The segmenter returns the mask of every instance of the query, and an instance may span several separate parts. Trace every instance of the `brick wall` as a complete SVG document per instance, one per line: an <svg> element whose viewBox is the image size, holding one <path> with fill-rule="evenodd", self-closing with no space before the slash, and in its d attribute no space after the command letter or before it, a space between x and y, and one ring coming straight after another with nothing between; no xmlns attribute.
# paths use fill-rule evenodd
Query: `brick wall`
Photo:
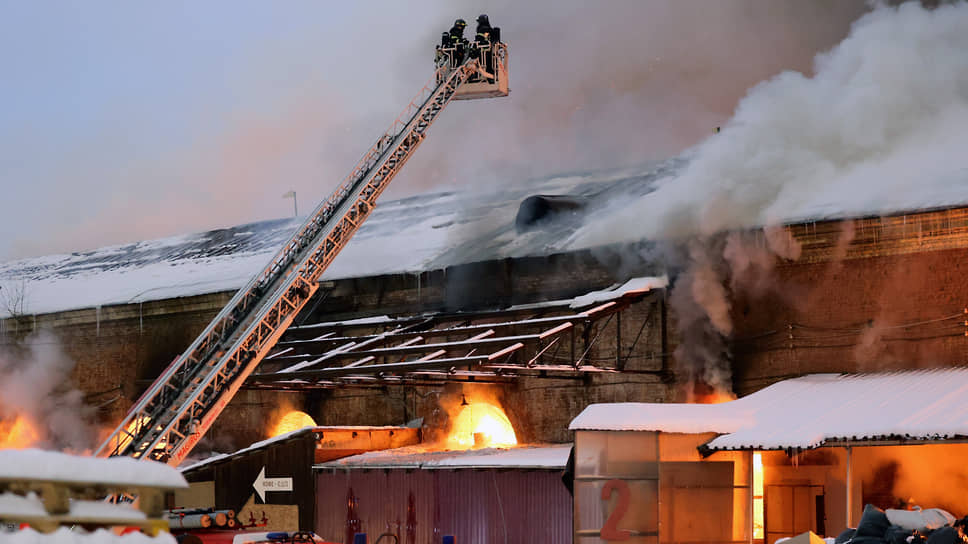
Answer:
<svg viewBox="0 0 968 544"><path fill-rule="evenodd" d="M766 295L735 292L732 309L736 330L732 343L735 390L743 395L781 379L810 372L834 372L965 364L968 346L962 313L968 302L968 210L942 210L909 215L793 225L790 230L804 251L797 263L778 263L773 286ZM56 313L0 321L3 343L14 343L39 330L51 330L77 364L73 377L92 405L101 405L104 424L119 419L144 388L181 352L230 298L228 292L202 296ZM513 304L574 296L612 284L631 275L654 273L645 265L638 269L621 268L601 255L581 252L544 258L505 260L427 272L323 282L323 304L310 305L298 321L338 320L362 315L411 313ZM563 380L525 378L494 388L525 441L562 441L571 439L566 426L586 405L595 402L647 402L681 400L681 391L675 387L675 366L669 355L677 345L663 291L579 332L577 359L619 361L629 373ZM352 389L303 393L244 391L235 398L207 436L206 445L223 451L262 439L275 416L288 408L307 410L322 425L390 425L421 417L432 424L442 421L441 405L460 401L460 385L437 388ZM556 361L567 353L546 352L544 360Z"/></svg>
<svg viewBox="0 0 968 544"><path fill-rule="evenodd" d="M784 378L814 372L855 372L967 364L968 352L964 312L968 302L968 218L964 210L943 210L921 214L795 226L792 230L805 252L796 263L781 263L775 274L775 285L762 297L742 292L736 293L732 310L736 328L734 347L735 390L744 395Z"/></svg>

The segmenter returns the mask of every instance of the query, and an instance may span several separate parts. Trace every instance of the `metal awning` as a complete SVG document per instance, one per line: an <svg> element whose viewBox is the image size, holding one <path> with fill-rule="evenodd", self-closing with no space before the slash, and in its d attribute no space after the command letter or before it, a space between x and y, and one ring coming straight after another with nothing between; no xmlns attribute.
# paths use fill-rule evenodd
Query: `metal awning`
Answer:
<svg viewBox="0 0 968 544"><path fill-rule="evenodd" d="M570 299L518 306L498 311L441 313L392 317L380 316L290 327L272 353L260 364L260 373L250 376L246 386L250 388L297 390L348 386L383 386L399 384L438 384L442 382L504 382L521 376L579 378L589 373L622 371L624 363L619 355L608 361L591 360L586 356L608 322L631 304L639 300L653 288L665 285L665 278L637 278L620 286Z"/></svg>

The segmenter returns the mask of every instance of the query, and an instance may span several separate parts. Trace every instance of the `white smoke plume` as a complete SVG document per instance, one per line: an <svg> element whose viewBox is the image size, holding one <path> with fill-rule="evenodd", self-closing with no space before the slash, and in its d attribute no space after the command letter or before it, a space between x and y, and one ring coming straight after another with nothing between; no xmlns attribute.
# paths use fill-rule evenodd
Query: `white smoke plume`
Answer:
<svg viewBox="0 0 968 544"><path fill-rule="evenodd" d="M81 452L91 449L95 438L95 428L92 423L95 409L84 404L83 394L71 384L71 372L75 363L63 353L56 338L49 334L41 333L30 337L20 345L12 347L0 347L0 435L4 435L13 430L19 418L21 426L28 425L31 430L18 434L21 442L4 446L33 447ZM5 436L0 436L0 442L4 442Z"/></svg>
<svg viewBox="0 0 968 544"><path fill-rule="evenodd" d="M620 199L574 237L572 247L587 247L638 239L689 240L689 260L672 297L676 312L687 316L679 358L686 357L687 374L711 373L716 377L729 368L727 353L710 367L708 355L724 353L720 342L690 346L697 308L705 314L706 333L730 334L728 297L721 290L748 280L753 271L760 291L770 288L768 272L774 255L795 260L800 250L778 225L801 219L861 215L961 203L968 200L968 155L962 151L968 128L968 3L959 3L927 9L914 2L893 7L881 5L855 22L848 37L833 49L816 57L813 77L789 70L751 88L722 130L688 152L689 163L680 174L663 180L654 192L630 202ZM767 261L747 251L757 244L722 243L723 231L766 226Z"/></svg>
<svg viewBox="0 0 968 544"><path fill-rule="evenodd" d="M968 155L961 150L968 131L968 49L968 2L928 10L913 2L896 7L880 7L856 21L848 37L830 51L816 56L814 77L787 71L750 89L724 128L688 153L692 159L680 176L666 179L656 191L614 211L614 215L589 225L573 243L584 246L615 242L617 232L625 239L708 236L727 229L774 224L809 217L878 212L943 204L963 193L968 179Z"/></svg>

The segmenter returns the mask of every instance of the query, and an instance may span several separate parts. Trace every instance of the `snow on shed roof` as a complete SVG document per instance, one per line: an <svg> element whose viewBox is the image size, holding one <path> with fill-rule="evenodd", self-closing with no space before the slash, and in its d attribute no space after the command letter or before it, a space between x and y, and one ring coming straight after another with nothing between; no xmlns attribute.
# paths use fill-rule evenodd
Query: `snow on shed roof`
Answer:
<svg viewBox="0 0 968 544"><path fill-rule="evenodd" d="M426 445L414 446L364 453L316 465L315 468L338 469L462 469L470 468L523 469L551 469L560 470L565 467L572 444L557 444L555 445L534 445L509 448L492 448L473 450L428 451Z"/></svg>
<svg viewBox="0 0 968 544"><path fill-rule="evenodd" d="M862 374L816 374L782 381L742 398L725 403L708 405L682 404L639 404L627 403L591 405L572 421L570 430L604 430L657 431L687 433L715 432L722 434L705 445L712 450L814 448L830 442L865 441L884 439L936 440L968 436L968 367Z"/></svg>
<svg viewBox="0 0 968 544"><path fill-rule="evenodd" d="M33 449L13 450L0 450L0 481L16 480L49 481L71 484L101 484L105 486L183 488L189 485L177 470L165 464L152 461L139 461L132 458L120 457L102 458L79 456L58 452Z"/></svg>
<svg viewBox="0 0 968 544"><path fill-rule="evenodd" d="M390 430L405 428L400 426L307 426L253 443L248 446L231 453L214 453L208 457L200 460L196 458L183 463L177 468L180 472L185 473L190 472L216 462L233 458L242 454L261 449L279 442L287 440L309 432L323 432L333 430L341 430L366 431L392 429Z"/></svg>

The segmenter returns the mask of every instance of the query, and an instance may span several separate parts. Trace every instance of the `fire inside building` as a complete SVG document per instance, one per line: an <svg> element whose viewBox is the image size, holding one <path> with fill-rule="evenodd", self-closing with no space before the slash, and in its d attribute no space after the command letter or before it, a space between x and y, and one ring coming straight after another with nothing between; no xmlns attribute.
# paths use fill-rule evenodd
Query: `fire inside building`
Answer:
<svg viewBox="0 0 968 544"><path fill-rule="evenodd" d="M465 227L426 243L421 268L391 270L415 262L394 239L408 239L454 219L449 211L465 194L429 194L379 207L346 254L378 246L390 248L387 260L356 266L357 277L340 268L320 281L320 290L212 427L201 447L224 454L185 468L192 490L178 493L174 507L234 510L240 527L307 530L341 543L349 532L394 533L415 543L454 533L467 541L500 541L505 531L542 541L598 542L617 502L626 501L627 515L611 526L643 541L700 542L712 526L723 541L774 540L808 530L830 535L859 522L864 503L890 508L913 503L965 515L968 504L933 481L960 479L964 412L966 334L964 261L968 212L959 207L787 224L785 230L802 248L798 260L775 259L775 288L762 294L739 286L731 293L734 332L728 339L735 402L706 406L674 404L707 400L688 378L692 371L675 360L679 338L668 285L678 279L639 256L638 245L542 254L544 239L568 230L570 215L519 234L513 223L525 198L512 191L481 197L478 211L465 204ZM4 275L27 277L38 306L69 298L45 294L37 282L77 291L82 304L100 281L130 289L132 301L59 309L8 317L2 323L8 344L48 330L76 362L73 378L106 423L118 420L149 384L232 295L230 290L205 291L224 271L268 251L295 226L285 221L249 225L192 236L4 265ZM647 179L606 174L585 175L582 182L547 179L542 189L589 195ZM487 441L499 433L475 424L460 429L461 411L481 405L498 412L492 427L511 429L516 445ZM306 413L310 427L290 434L273 428L290 412ZM144 272L157 265L186 273L161 286ZM575 439L574 499L560 479ZM675 518L676 505L704 502L704 517ZM475 217L498 210L505 220L495 229L479 228ZM264 481L291 480L290 487L256 492L260 473ZM613 479L628 483L626 500L617 491ZM474 263L461 257L478 254L493 257ZM804 423L814 418L831 422L830 428ZM776 386L796 390L769 398ZM766 235L752 230L743 235L761 241Z"/></svg>
<svg viewBox="0 0 968 544"><path fill-rule="evenodd" d="M968 433L966 354L968 349L967 273L968 193L948 193L900 207L824 211L777 221L779 226L724 230L701 241L630 239L586 245L571 242L607 206L647 194L687 162L678 158L642 168L551 177L483 193L436 192L372 206L382 187L424 134L393 132L375 146L336 196L307 221L272 221L85 252L17 261L0 266L5 291L21 290L0 324L4 342L29 351L32 342L58 343L76 364L70 377L109 432L106 452L179 464L190 486L170 498L171 525L205 540L244 530L313 532L328 542L356 542L359 535L415 544L454 538L459 542L772 542L808 531L833 536L874 516L873 504L895 518L915 505L968 515L959 484L968 475L960 462ZM401 130L422 132L473 73L445 64ZM25 415L2 425L4 447L29 445L41 433ZM702 306L703 270L724 300L717 316ZM494 84L479 74L471 93L507 93L506 71ZM314 271L310 279L287 267L295 260ZM496 63L507 62L504 44L495 44ZM921 518L912 530L939 529ZM349 243L342 229L360 230Z"/></svg>

